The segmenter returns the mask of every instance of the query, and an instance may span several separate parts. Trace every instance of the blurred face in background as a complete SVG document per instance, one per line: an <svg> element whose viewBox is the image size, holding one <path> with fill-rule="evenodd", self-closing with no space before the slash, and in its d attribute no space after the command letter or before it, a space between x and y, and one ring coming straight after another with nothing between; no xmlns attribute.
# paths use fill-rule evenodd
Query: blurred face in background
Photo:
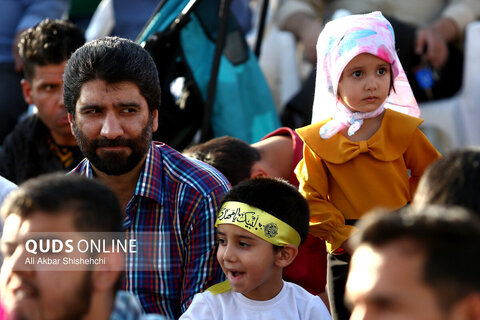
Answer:
<svg viewBox="0 0 480 320"><path fill-rule="evenodd" d="M21 83L25 101L29 104L34 104L37 108L39 117L49 130L54 140L58 145L67 146L76 145L76 141L70 130L66 109L63 100L63 74L66 64L66 60L64 63L34 67L34 76L32 80L23 79Z"/></svg>

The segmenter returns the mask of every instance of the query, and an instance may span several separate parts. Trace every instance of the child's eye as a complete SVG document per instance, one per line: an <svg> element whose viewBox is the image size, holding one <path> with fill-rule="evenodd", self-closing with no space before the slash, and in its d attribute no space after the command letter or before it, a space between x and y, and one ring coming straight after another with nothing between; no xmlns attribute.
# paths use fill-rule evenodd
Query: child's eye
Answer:
<svg viewBox="0 0 480 320"><path fill-rule="evenodd" d="M354 71L352 74L352 75L354 78L358 78L361 77L362 73L361 71Z"/></svg>
<svg viewBox="0 0 480 320"><path fill-rule="evenodd" d="M387 73L387 69L385 68L380 68L377 70L377 74L379 75L383 75Z"/></svg>
<svg viewBox="0 0 480 320"><path fill-rule="evenodd" d="M240 247L244 247L245 248L250 246L251 245L245 242L241 241L239 243Z"/></svg>
<svg viewBox="0 0 480 320"><path fill-rule="evenodd" d="M220 238L219 239L218 237L217 242L219 245L224 245L226 242L224 239Z"/></svg>

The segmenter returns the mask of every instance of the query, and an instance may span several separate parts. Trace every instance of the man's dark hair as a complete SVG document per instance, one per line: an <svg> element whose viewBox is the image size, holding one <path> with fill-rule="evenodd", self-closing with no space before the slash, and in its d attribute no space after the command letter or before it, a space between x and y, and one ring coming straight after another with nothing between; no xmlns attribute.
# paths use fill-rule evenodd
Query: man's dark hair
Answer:
<svg viewBox="0 0 480 320"><path fill-rule="evenodd" d="M77 50L70 58L65 68L64 77L64 101L67 111L75 118L75 107L81 91L82 86L86 83L95 80L103 80L109 84L113 84L121 82L132 82L138 87L142 96L146 99L150 112L152 112L158 108L160 104L160 84L157 69L155 64L149 53L137 44L129 40L116 37L107 37L100 39L90 41Z"/></svg>
<svg viewBox="0 0 480 320"><path fill-rule="evenodd" d="M434 204L459 205L470 209L480 215L480 149L465 149L454 151L437 160L426 170L421 179L415 195L414 201L415 205Z"/></svg>
<svg viewBox="0 0 480 320"><path fill-rule="evenodd" d="M309 229L309 210L308 203L295 187L280 178L259 177L242 181L231 189L222 200L222 204L228 201L235 201L244 203L262 210L277 218L290 226L299 233L302 242L307 238Z"/></svg>
<svg viewBox="0 0 480 320"><path fill-rule="evenodd" d="M24 75L27 80L32 80L35 75L35 66L44 66L54 64L59 64L68 60L74 51L85 43L85 38L82 31L69 21L63 20L54 20L46 19L24 31L21 35L18 46L19 54L23 64Z"/></svg>
<svg viewBox="0 0 480 320"><path fill-rule="evenodd" d="M113 232L118 233L122 232L123 211L117 198L111 189L99 181L78 175L67 175L56 173L43 175L27 181L9 194L1 208L1 212L3 219L12 214L16 214L23 219L29 217L33 212L40 211L47 214L58 215L68 213L73 214L75 227L81 232Z"/></svg>
<svg viewBox="0 0 480 320"><path fill-rule="evenodd" d="M212 166L222 173L233 186L246 179L250 178L252 168L255 163L261 159L260 155L258 151L247 143L237 138L229 136L214 138L208 141L188 148L183 151L184 155L200 160Z"/></svg>
<svg viewBox="0 0 480 320"><path fill-rule="evenodd" d="M378 248L399 240L411 240L424 256L423 280L426 285L433 289L440 305L445 311L449 311L452 306L461 299L472 293L480 293L480 255L476 254L480 243L480 221L477 216L463 208L429 205L421 209L405 208L395 212L375 212L368 214L357 224L358 230L352 237L349 243L355 248L361 245L367 245Z"/></svg>

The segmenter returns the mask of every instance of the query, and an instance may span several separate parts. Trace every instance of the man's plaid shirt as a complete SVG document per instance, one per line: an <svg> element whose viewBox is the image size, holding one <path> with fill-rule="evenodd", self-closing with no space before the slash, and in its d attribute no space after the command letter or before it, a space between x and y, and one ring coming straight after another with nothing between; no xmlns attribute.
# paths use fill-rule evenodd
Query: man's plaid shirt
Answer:
<svg viewBox="0 0 480 320"><path fill-rule="evenodd" d="M223 281L224 277L216 259L215 249L216 236L214 224L221 200L230 187L226 179L215 169L199 161L187 158L165 144L154 142L148 153L133 196L127 206L124 227L128 236L144 239L137 244L137 253L128 256L123 286L123 290L134 291L146 312L163 314L176 320L187 308L195 293L203 291L211 285ZM92 167L89 160L85 159L71 172L93 177ZM149 261L149 266L145 265L144 261Z"/></svg>

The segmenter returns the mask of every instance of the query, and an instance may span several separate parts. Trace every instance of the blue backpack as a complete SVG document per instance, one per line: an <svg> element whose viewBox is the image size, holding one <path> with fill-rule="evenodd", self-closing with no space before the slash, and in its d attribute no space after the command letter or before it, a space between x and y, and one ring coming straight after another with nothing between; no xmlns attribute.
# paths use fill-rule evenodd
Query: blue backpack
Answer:
<svg viewBox="0 0 480 320"><path fill-rule="evenodd" d="M221 4L229 4L230 0L164 0L159 5L156 11L139 36L137 40L152 56L158 68L162 92L162 100L159 112L159 128L153 138L164 142L177 149L181 150L191 144L197 132L201 132L200 142L211 138L227 135L235 137L252 144L280 126L279 118L268 86L257 60L245 40L243 32L229 10L222 16Z"/></svg>

